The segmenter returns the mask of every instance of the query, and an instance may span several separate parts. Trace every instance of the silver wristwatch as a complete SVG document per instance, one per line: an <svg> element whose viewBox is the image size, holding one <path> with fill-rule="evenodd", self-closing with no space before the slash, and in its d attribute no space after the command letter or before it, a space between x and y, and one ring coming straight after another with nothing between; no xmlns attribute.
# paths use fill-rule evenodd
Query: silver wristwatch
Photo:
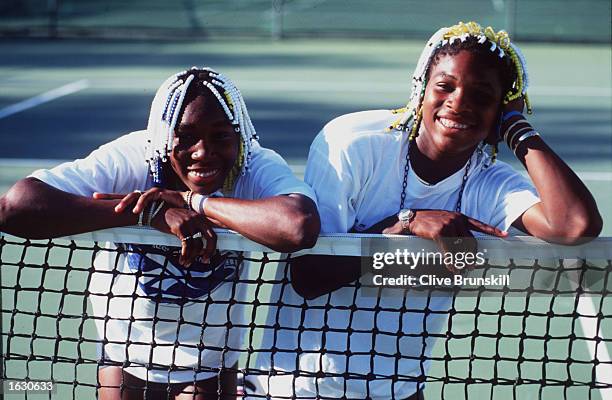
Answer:
<svg viewBox="0 0 612 400"><path fill-rule="evenodd" d="M398 214L398 219L401 223L402 229L407 232L410 233L409 224L415 218L416 214L414 210L410 209L401 209Z"/></svg>

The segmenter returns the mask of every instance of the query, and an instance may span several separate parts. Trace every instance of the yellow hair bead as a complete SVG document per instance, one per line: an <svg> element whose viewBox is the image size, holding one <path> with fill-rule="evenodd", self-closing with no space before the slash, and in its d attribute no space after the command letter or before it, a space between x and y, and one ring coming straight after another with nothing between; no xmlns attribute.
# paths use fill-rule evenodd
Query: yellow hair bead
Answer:
<svg viewBox="0 0 612 400"><path fill-rule="evenodd" d="M422 117L422 107L420 107L418 111L412 126L410 135L409 136L408 140L411 141L415 139L418 135L418 131Z"/></svg>
<svg viewBox="0 0 612 400"><path fill-rule="evenodd" d="M233 112L234 109L234 105L231 99L231 98L230 94L226 91L225 90L224 95L227 101L227 103L229 107Z"/></svg>
<svg viewBox="0 0 612 400"><path fill-rule="evenodd" d="M228 174L225 180L223 185L223 189L222 189L224 193L230 193L233 189L236 180L242 168L242 161L244 158L244 146L242 141L240 141L238 155L236 161L234 165Z"/></svg>
<svg viewBox="0 0 612 400"><path fill-rule="evenodd" d="M525 93L524 96L524 100L527 111L528 114L532 114L532 110L529 98L528 97L527 93Z"/></svg>
<svg viewBox="0 0 612 400"><path fill-rule="evenodd" d="M491 159L491 163L495 163L497 157L498 151L497 145L494 145L492 148Z"/></svg>

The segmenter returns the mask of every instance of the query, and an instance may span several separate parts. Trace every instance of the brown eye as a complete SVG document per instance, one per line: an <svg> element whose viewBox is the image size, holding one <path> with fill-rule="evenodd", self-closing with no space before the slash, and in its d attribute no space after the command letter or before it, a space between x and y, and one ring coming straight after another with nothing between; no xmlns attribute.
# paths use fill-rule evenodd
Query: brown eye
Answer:
<svg viewBox="0 0 612 400"><path fill-rule="evenodd" d="M452 85L449 84L444 82L439 82L441 83L436 84L436 88L444 92L452 92L453 88Z"/></svg>
<svg viewBox="0 0 612 400"><path fill-rule="evenodd" d="M227 141L233 139L233 138L235 134L234 132L228 132L222 131L224 132L220 132L215 135L214 138L217 141Z"/></svg>
<svg viewBox="0 0 612 400"><path fill-rule="evenodd" d="M195 135L188 133L177 133L175 137L175 141L180 145L191 145L196 142L196 138Z"/></svg>

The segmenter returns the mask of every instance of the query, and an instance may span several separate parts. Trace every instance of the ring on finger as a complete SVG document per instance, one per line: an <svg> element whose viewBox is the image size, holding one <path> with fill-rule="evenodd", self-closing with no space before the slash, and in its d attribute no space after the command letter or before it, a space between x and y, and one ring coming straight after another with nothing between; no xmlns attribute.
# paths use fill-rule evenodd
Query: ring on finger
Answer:
<svg viewBox="0 0 612 400"><path fill-rule="evenodd" d="M458 245L462 243L463 241L463 239L459 238L457 238L453 243L456 245Z"/></svg>
<svg viewBox="0 0 612 400"><path fill-rule="evenodd" d="M185 237L180 240L184 242L192 239L200 238L202 237L202 233L200 232L196 232L195 234L188 236Z"/></svg>

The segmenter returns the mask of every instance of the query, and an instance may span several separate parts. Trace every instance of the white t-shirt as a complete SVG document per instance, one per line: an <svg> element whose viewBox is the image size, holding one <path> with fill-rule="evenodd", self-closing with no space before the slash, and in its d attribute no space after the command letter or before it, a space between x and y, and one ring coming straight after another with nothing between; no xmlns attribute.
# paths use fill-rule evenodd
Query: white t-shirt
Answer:
<svg viewBox="0 0 612 400"><path fill-rule="evenodd" d="M244 301L246 288L236 277L242 272L235 252L218 252L209 264L198 260L188 269L179 266L176 250L162 246L124 245L128 252L101 251L96 257L89 290L99 336L108 341L103 348L103 357L114 362L130 361L130 366L126 370L139 378L157 382L181 382L205 379L216 375L215 368L230 367L238 360L242 339L238 330L227 330L228 316L233 324L244 324L244 314L242 305L233 304L230 309L230 300ZM89 197L95 192L108 193L125 193L152 188L152 182L145 157L146 131L137 131L105 144L85 158L62 164L52 169L36 171L30 175L62 191ZM295 177L283 159L275 152L254 144L248 172L238 177L231 197L245 199L257 199L297 192L316 200L310 187ZM168 366L175 366L178 370L168 372ZM138 249L146 252L145 258L138 254ZM198 345L203 345L205 350L198 350ZM198 301L184 301L185 297ZM236 351L222 351L227 347Z"/></svg>
<svg viewBox="0 0 612 400"><path fill-rule="evenodd" d="M273 396L283 396L295 389L297 398L313 398L317 396L383 399L408 397L416 391L417 383L406 381L393 382L385 377L403 376L417 378L426 373L428 366L423 360L428 357L435 342L432 336L423 337L422 332L435 333L444 332L450 301L450 297L399 296L384 289L379 297L364 296L361 290L348 286L307 302L287 285L273 293L272 301L284 304L267 324L272 326L277 318L282 328L274 336L266 335L261 350L269 351L275 344L275 355L266 354L260 359L262 370L272 357L273 369L292 372L299 364L301 376L262 377L257 384ZM398 117L387 110L377 110L344 115L326 125L311 145L304 181L312 186L317 196L323 233L347 232L352 228L363 230L399 211L405 163L408 146L405 133L384 130ZM474 152L463 196L461 213L505 230L525 211L539 201L536 191L529 181L500 160L485 168L486 154ZM404 208L455 209L465 169L463 169L434 185L425 184L410 168ZM312 378L305 375L323 372L329 377ZM373 372L377 378L369 382L362 377ZM442 311L427 317L420 310ZM328 302L334 307L326 312L325 306ZM298 348L302 350L299 356L293 351ZM357 311L350 310L353 305L357 305ZM401 354L401 358L395 359L395 353ZM403 307L413 311L399 311ZM401 330L404 334L400 337L396 334ZM350 357L341 353L352 352Z"/></svg>

